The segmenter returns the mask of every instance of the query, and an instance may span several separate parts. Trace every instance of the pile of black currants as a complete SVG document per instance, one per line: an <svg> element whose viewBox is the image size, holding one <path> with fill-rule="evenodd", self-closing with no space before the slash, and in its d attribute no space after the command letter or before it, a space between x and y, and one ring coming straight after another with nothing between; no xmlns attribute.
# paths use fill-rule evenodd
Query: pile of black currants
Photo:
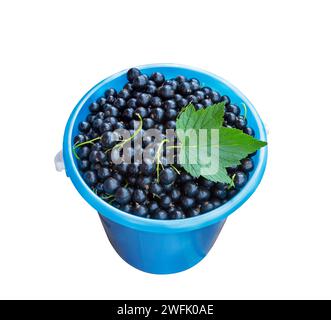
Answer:
<svg viewBox="0 0 331 320"><path fill-rule="evenodd" d="M164 75L158 72L147 75L135 67L127 71L128 81L118 93L114 88L109 88L103 96L89 106L89 114L83 122L79 123L79 133L74 139L74 153L77 159L78 167L85 181L92 190L105 201L123 211L145 218L162 219L180 219L198 216L222 205L234 196L246 183L250 173L254 168L254 163L251 157L243 159L240 166L227 168L229 174L233 179L233 186L214 182L201 178L194 178L186 172L177 164L167 164L164 160L159 171L158 164L152 161L140 163L114 163L110 150L119 143L118 138L113 132L117 129L127 129L133 137L137 132L137 127L141 125L139 134L143 134L144 130L154 128L163 133L168 129L176 129L176 119L181 110L191 102L197 109L205 108L219 102L225 102L224 126L240 129L249 135L254 136L254 130L247 126L246 117L240 114L242 110L236 105L231 103L230 98L200 84L199 80L194 78L190 79L180 75L173 79L165 79ZM132 156L136 151L132 149Z"/></svg>

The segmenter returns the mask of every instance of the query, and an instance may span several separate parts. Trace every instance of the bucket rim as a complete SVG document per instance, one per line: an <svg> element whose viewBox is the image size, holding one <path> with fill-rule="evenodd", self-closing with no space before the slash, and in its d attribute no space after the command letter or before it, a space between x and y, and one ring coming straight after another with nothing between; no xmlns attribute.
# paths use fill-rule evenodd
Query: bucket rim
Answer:
<svg viewBox="0 0 331 320"><path fill-rule="evenodd" d="M72 111L66 125L63 141L63 155L66 173L71 180L77 190L85 200L103 216L115 222L128 227L144 231L169 233L189 231L202 228L218 222L225 219L245 202L254 192L258 186L263 176L266 167L268 150L268 145L259 150L255 165L255 170L244 187L231 199L219 207L199 216L176 220L161 220L142 218L113 207L104 201L95 194L84 181L76 166L72 150L72 144L73 138L72 134L74 125L78 114L90 96L106 84L126 73L128 69L125 69L108 77L97 84L88 91L80 100ZM215 81L220 82L226 86L238 96L250 111L257 125L260 140L267 141L267 134L263 123L259 115L253 105L241 91L227 81L217 75L210 72L193 67L179 64L167 63L159 63L136 66L145 73L150 69L161 68L171 68L179 70L188 70L211 77Z"/></svg>

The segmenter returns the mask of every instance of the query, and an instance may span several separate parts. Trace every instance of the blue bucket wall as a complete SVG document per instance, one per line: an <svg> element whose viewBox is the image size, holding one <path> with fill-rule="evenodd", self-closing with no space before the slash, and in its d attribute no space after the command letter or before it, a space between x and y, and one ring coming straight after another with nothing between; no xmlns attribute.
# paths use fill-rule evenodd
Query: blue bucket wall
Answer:
<svg viewBox="0 0 331 320"><path fill-rule="evenodd" d="M118 254L128 263L141 271L158 274L168 274L183 271L195 265L206 256L216 240L226 220L224 220L204 228L193 230L189 232L165 233L140 231L120 225L104 217L100 214L101 221L111 244Z"/></svg>
<svg viewBox="0 0 331 320"><path fill-rule="evenodd" d="M103 95L106 90L111 87L120 90L126 82L126 72L125 70L102 81L89 91L80 101L72 112L66 126L63 144L63 151L66 173L78 191L89 204L98 211L108 237L113 247L124 260L133 266L143 271L153 273L162 274L178 272L190 268L201 260L208 252L213 245L219 234L227 217L244 203L256 189L262 178L267 163L267 148L260 149L254 158L255 167L246 186L233 198L225 204L208 213L192 218L177 220L162 221L142 218L123 212L111 206L96 196L85 183L77 169L77 162L72 153L73 138L78 132L78 123L85 119L89 112L88 107L91 103ZM158 64L139 67L144 72L149 74L155 71L159 71L165 74L166 78L171 78L181 74L189 78L198 78L203 85L208 86L230 97L232 102L241 106L241 102L247 105L247 117L249 125L255 130L257 138L266 141L266 133L263 123L258 114L250 102L240 91L218 76L207 72L189 67L167 64Z"/></svg>

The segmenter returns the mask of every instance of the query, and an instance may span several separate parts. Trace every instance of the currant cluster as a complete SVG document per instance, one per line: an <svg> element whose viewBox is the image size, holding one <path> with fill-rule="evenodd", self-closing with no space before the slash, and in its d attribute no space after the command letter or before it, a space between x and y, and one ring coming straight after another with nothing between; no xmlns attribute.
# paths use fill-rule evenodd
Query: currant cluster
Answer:
<svg viewBox="0 0 331 320"><path fill-rule="evenodd" d="M229 175L234 179L232 188L225 184L212 182L203 178L194 178L183 170L179 165L163 163L159 172L157 162L129 163L114 164L112 160L110 151L118 142L118 138L113 131L117 129L129 129L131 136L136 133L136 128L141 125L139 134L143 134L144 130L155 128L165 134L166 129L176 129L176 118L181 110L190 103L194 104L196 109L202 109L219 102L225 102L224 126L240 129L249 135L254 136L254 130L247 126L246 117L240 114L242 110L236 105L231 103L230 98L200 84L199 80L194 78L190 79L180 75L173 79L165 79L164 75L158 72L148 75L142 73L138 68L133 68L127 71L127 82L120 91L110 87L103 96L89 106L89 114L84 121L79 123L79 133L74 139L74 151L77 158L78 167L85 181L98 196L112 205L124 211L141 217L159 219L180 219L200 215L222 205L236 194L247 182L250 173L254 168L254 163L251 157L242 160L240 166L227 168Z"/></svg>

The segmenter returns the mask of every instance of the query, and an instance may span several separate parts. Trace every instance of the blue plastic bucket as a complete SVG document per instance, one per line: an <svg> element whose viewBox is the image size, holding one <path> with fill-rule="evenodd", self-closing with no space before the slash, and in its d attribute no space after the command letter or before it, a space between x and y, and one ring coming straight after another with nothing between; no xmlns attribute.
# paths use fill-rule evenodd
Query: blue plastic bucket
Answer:
<svg viewBox="0 0 331 320"><path fill-rule="evenodd" d="M111 87L120 90L126 82L126 69L102 81L86 93L71 113L65 129L63 145L63 155L66 173L84 199L98 212L107 235L112 245L119 255L128 263L138 269L146 272L158 274L168 274L183 271L195 265L205 257L215 242L228 216L243 204L252 194L260 183L265 170L267 159L267 147L262 148L254 157L255 167L246 186L232 199L220 207L200 216L178 220L170 220L164 221L142 218L124 212L111 206L102 200L86 185L77 168L77 164L72 152L73 138L78 132L78 124L87 117L89 105L103 95L106 90ZM209 86L224 95L228 95L233 103L240 105L245 102L247 109L247 118L250 126L255 130L257 139L267 140L265 128L257 112L247 98L238 90L226 81L216 75L190 67L170 64L155 64L138 67L145 73L149 74L155 71L161 72L169 79L181 74L189 78L197 78L205 86Z"/></svg>

